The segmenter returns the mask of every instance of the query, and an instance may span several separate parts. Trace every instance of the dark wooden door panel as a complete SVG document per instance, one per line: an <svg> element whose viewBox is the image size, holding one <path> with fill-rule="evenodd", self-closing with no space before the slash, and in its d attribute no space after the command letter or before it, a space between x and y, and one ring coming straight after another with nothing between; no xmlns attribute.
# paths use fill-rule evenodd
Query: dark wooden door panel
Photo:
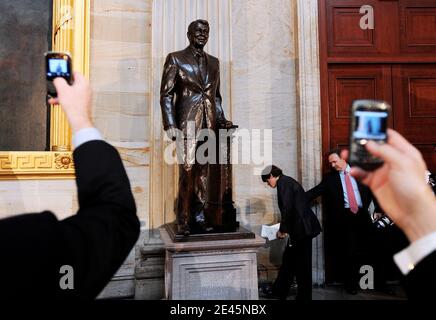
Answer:
<svg viewBox="0 0 436 320"><path fill-rule="evenodd" d="M392 105L391 71L391 67L384 65L333 65L329 67L329 105L328 120L330 140L330 148L348 145L350 120L350 113L352 101L359 99L371 99L384 100Z"/></svg>
<svg viewBox="0 0 436 320"><path fill-rule="evenodd" d="M436 49L436 0L403 0L399 2L400 24L400 32L401 52L406 54L415 53L435 55Z"/></svg>
<svg viewBox="0 0 436 320"><path fill-rule="evenodd" d="M432 64L428 65L413 65L397 65L393 67L393 99L395 107L394 120L394 128L406 137L410 141L417 146L423 154L428 166L436 170L435 165L436 125L436 65Z"/></svg>
<svg viewBox="0 0 436 320"><path fill-rule="evenodd" d="M398 37L394 36L398 33L398 7L396 3L391 1L386 2L374 0L345 0L341 1L333 0L326 0L325 5L328 51L329 57L336 56L371 56L378 57L380 54L384 55L391 54L398 50ZM374 29L362 29L360 23L365 14L360 13L361 6L371 6L374 11ZM386 16L386 12L391 13Z"/></svg>
<svg viewBox="0 0 436 320"><path fill-rule="evenodd" d="M399 65L393 67L393 86L394 94L393 98L395 107L394 122L394 128L403 134L411 141L418 144L432 144L436 142L436 65Z"/></svg>

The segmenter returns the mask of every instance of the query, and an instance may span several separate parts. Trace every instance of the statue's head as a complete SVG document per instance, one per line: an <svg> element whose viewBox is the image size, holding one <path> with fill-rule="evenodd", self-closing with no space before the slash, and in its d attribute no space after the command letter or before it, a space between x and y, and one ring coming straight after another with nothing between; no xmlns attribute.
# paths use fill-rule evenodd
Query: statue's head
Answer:
<svg viewBox="0 0 436 320"><path fill-rule="evenodd" d="M208 40L209 34L209 23L205 20L199 20L201 19L194 21L189 24L188 29L187 36L190 42L190 44L197 48L203 48L206 44Z"/></svg>

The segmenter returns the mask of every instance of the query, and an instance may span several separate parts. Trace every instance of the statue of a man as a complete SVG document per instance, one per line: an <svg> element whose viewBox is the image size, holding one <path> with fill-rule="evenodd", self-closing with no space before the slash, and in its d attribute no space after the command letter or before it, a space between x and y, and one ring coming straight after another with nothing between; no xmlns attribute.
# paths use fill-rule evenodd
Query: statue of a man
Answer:
<svg viewBox="0 0 436 320"><path fill-rule="evenodd" d="M204 20L196 20L189 25L187 34L190 44L185 50L170 53L167 57L164 67L161 85L160 100L162 111L164 130L172 140L176 140L177 128L183 133L185 146L183 150L183 163L180 167L178 203L176 211L178 230L178 234L189 235L194 224L204 231L210 231L210 227L205 219L205 207L208 195L208 179L209 164L199 164L197 159L192 159L196 154L199 144L196 140L192 143L187 142L188 128L194 126L196 131L203 129L210 129L215 132L220 128L228 128L232 127L232 122L225 119L221 104L222 100L219 89L220 83L220 77L219 60L203 51L209 36L209 23Z"/></svg>

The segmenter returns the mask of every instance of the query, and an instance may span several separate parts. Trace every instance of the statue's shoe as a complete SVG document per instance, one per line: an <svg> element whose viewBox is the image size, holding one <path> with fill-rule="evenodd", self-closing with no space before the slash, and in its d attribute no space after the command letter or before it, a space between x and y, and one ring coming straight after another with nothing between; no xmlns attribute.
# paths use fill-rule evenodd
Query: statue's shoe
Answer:
<svg viewBox="0 0 436 320"><path fill-rule="evenodd" d="M204 222L198 222L198 225L200 230L205 233L209 233L213 231L213 227L209 226Z"/></svg>
<svg viewBox="0 0 436 320"><path fill-rule="evenodd" d="M177 234L180 235L189 236L190 234L190 228L188 224L180 224L182 225L178 225L178 229Z"/></svg>

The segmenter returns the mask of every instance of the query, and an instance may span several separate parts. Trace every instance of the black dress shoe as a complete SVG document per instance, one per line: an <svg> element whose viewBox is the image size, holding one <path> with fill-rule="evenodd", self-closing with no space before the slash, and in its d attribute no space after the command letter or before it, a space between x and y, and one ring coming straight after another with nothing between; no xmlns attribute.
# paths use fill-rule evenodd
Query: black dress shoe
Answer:
<svg viewBox="0 0 436 320"><path fill-rule="evenodd" d="M213 231L213 228L209 226L204 222L198 222L199 229L202 231L200 232L209 233Z"/></svg>

